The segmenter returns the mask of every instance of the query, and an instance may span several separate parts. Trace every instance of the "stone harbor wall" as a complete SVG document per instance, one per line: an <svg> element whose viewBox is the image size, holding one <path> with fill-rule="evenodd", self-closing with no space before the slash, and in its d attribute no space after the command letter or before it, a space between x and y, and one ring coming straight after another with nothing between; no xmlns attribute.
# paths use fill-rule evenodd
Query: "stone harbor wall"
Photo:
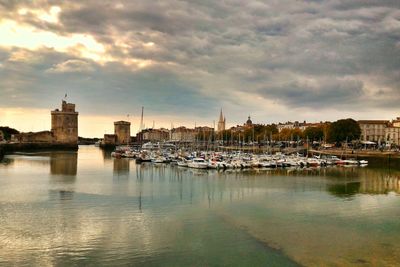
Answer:
<svg viewBox="0 0 400 267"><path fill-rule="evenodd" d="M77 144L68 144L46 143L7 143L5 144L0 144L0 151L2 151L4 155L5 154L14 152L25 151L30 151L45 150L49 151L54 150L71 150L75 151L79 149Z"/></svg>

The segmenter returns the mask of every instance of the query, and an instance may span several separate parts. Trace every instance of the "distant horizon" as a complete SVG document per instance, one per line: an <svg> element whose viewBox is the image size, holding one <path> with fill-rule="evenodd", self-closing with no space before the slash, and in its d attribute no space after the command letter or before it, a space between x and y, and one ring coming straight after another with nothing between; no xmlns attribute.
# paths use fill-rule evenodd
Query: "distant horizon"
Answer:
<svg viewBox="0 0 400 267"><path fill-rule="evenodd" d="M79 136L85 138L103 138L105 134L110 134L114 133L114 122L121 120L131 122L131 135L135 136L139 129L140 121L140 115L136 116L132 116L131 114L123 116L105 116L93 121L96 116L86 115L82 115L79 111L79 107L77 106L79 126ZM10 127L22 132L34 132L50 130L51 128L51 120L50 111L61 107L56 107L52 109L33 112L35 114L26 114L20 109L16 114L24 118L29 117L29 120L23 119L17 125L11 121L7 124L4 124L2 119L0 122L0 127ZM357 121L365 119L372 120L393 120L400 116L400 114L385 118L377 116L371 117L364 116L359 118L349 116L339 117L332 119L311 120L303 119L291 119L283 121L266 121L258 120L250 114L253 124L275 124L298 121L299 122L316 123L329 121L332 122L341 119L351 118ZM203 126L214 127L214 121L203 123L200 117L197 121L177 123L172 122L174 128L184 126L188 128ZM223 113L226 118L226 129L239 125L243 125L246 121L249 115L244 116L243 121L236 120L234 124L228 120L229 116L223 109ZM95 126L99 124L99 120L105 127L102 134L98 135L87 134L87 132ZM146 120L146 109L145 107L144 118L145 129L149 129L152 128L153 120L151 119ZM166 129L171 129L171 124L159 124L155 119L155 129L165 128ZM215 128L217 128L219 113L217 113L215 121ZM31 124L36 121L40 121L42 124ZM85 129L81 135L81 129ZM158 117L150 117L154 119ZM110 121L106 119L110 117ZM42 129L39 125L43 125ZM30 120L30 123L25 122Z"/></svg>

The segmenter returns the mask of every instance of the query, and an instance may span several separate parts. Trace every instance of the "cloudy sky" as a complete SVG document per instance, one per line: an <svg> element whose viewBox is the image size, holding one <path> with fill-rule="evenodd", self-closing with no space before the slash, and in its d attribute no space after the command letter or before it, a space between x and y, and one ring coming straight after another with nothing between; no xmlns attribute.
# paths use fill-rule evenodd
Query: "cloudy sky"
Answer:
<svg viewBox="0 0 400 267"><path fill-rule="evenodd" d="M24 131L50 129L49 110L58 108L66 92L70 102L76 103L80 116L80 136L100 136L106 132L113 132L113 120L128 119L133 123L133 133L139 126L141 106L145 106L145 124L150 127L155 120L156 127L207 125L211 126L218 118L220 107L224 110L229 125L242 124L250 113L254 122L267 123L291 120L321 121L350 117L357 119L391 119L400 115L400 0L236 0L100 1L96 0L66 1L24 1L0 0L0 125L10 125Z"/></svg>

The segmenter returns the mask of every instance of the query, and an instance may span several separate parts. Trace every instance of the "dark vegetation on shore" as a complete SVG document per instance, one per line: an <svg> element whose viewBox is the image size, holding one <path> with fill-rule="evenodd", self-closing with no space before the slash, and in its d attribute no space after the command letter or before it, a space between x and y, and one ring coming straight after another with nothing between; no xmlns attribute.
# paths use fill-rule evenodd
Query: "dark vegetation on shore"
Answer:
<svg viewBox="0 0 400 267"><path fill-rule="evenodd" d="M8 141L9 140L10 140L12 135L14 134L18 134L19 132L19 131L13 128L6 126L0 126L0 131L2 131L4 136L4 139Z"/></svg>

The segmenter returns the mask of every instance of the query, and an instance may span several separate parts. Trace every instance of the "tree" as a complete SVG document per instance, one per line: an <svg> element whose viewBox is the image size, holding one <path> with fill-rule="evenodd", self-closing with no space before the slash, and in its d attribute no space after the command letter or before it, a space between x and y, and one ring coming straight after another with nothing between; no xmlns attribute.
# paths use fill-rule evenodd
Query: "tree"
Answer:
<svg viewBox="0 0 400 267"><path fill-rule="evenodd" d="M318 141L322 139L323 139L324 135L324 131L323 127L308 127L304 130L303 134L304 138L308 138L309 141Z"/></svg>
<svg viewBox="0 0 400 267"><path fill-rule="evenodd" d="M332 123L329 127L328 132L328 140L331 142L337 142L350 141L359 139L359 138L361 134L361 130L358 123L354 120L350 118L348 119L342 119Z"/></svg>
<svg viewBox="0 0 400 267"><path fill-rule="evenodd" d="M279 132L275 124L270 125L254 124L253 126L245 129L243 133L244 138L245 142L254 141L262 141L269 140L271 135Z"/></svg>
<svg viewBox="0 0 400 267"><path fill-rule="evenodd" d="M291 129L285 128L278 133L274 135L274 139L276 140L283 141L296 141L302 139L303 135L302 131L298 128Z"/></svg>
<svg viewBox="0 0 400 267"><path fill-rule="evenodd" d="M16 134L20 133L19 132L18 130L11 128L7 126L3 127L0 127L0 131L2 131L4 135L4 139L6 140L10 140L11 136L11 135Z"/></svg>

